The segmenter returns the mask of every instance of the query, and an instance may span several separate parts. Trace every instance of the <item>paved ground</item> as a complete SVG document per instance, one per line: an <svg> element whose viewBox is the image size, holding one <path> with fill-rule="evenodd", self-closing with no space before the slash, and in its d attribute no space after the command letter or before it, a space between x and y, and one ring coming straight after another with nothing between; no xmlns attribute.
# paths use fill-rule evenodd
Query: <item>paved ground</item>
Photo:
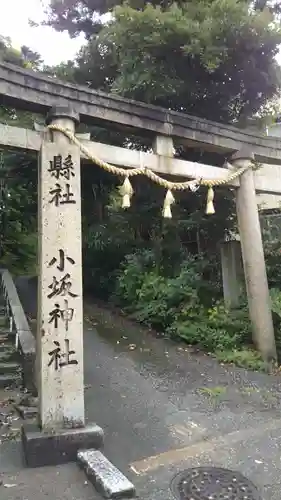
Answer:
<svg viewBox="0 0 281 500"><path fill-rule="evenodd" d="M140 500L173 500L169 487L171 480L176 473L188 467L202 465L217 465L238 470L254 481L259 488L264 500L280 500L281 397L279 376L271 376L220 365L213 359L193 352L183 345L157 338L100 307L85 304L85 356L86 412L88 421L95 421L105 429L105 455L135 483ZM20 282L19 287L24 304L31 316L35 314L35 291L27 293L26 283ZM76 499L87 499L87 493L78 491ZM22 500L29 497L8 497ZM59 491L56 498L64 498ZM81 487L83 480L77 479Z"/></svg>
<svg viewBox="0 0 281 500"><path fill-rule="evenodd" d="M106 434L105 450L108 457L128 475L138 488L140 499L173 499L168 487L172 478L179 471L192 466L213 465L228 467L242 472L259 486L266 500L280 499L280 448L281 444L280 393L280 378L219 365L210 357L192 353L188 348L162 339L156 339L137 328L131 327L126 320L112 319L112 314L93 306L86 308L88 317L94 316L92 330L85 329L85 381L93 386L85 391L88 415L104 427Z"/></svg>
<svg viewBox="0 0 281 500"><path fill-rule="evenodd" d="M1 500L72 500L100 500L101 497L95 493L91 484L89 484L83 472L79 470L76 464L69 464L58 467L48 467L35 469L26 469L23 465L23 461L21 445L19 438L21 423L20 419L15 409L14 405L22 399L23 395L18 389L5 391L0 389L0 496Z"/></svg>
<svg viewBox="0 0 281 500"><path fill-rule="evenodd" d="M17 471L6 473L0 475L0 496L1 500L97 500L101 498L94 493L92 485L85 480L84 472L79 470L75 463L57 467L47 467L35 469L22 469Z"/></svg>

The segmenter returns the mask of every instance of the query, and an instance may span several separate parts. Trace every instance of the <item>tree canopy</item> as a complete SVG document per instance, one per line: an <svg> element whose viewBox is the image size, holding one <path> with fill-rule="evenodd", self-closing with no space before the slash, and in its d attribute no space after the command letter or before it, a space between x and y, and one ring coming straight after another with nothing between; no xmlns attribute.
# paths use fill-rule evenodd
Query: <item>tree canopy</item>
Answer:
<svg viewBox="0 0 281 500"><path fill-rule="evenodd" d="M101 28L100 16L113 11L115 7L123 3L121 0L51 0L48 12L48 18L45 24L49 24L59 31L67 30L71 36L75 37L82 32L88 39ZM194 0L179 0L176 2L173 0L151 0L148 2L145 0L130 0L125 3L135 9L139 10L144 8L148 3L153 6L159 6L163 9L168 9L174 2L180 7L185 4ZM241 0L247 4L252 5L253 9L261 11L268 9L273 13L277 14L281 12L281 8L279 0L255 0L251 2L247 0ZM212 3L213 0L208 0L208 3Z"/></svg>
<svg viewBox="0 0 281 500"><path fill-rule="evenodd" d="M18 50L13 47L11 41L9 37L4 37L0 35L0 60L23 67L34 69L38 69L43 62L40 56L37 52L32 51L31 49L24 45Z"/></svg>
<svg viewBox="0 0 281 500"><path fill-rule="evenodd" d="M76 81L87 84L94 88L117 93L128 97L218 121L243 123L263 106L280 88L280 69L275 59L281 40L281 26L277 14L278 4L273 2L251 2L244 0L191 0L174 3L168 0L147 2L140 0L131 0L124 4L117 0L98 1L52 0L47 23L59 30L67 29L72 37L83 31L88 40L75 61L67 66L67 73ZM99 15L111 12L111 16L105 23ZM61 65L60 72L65 74L65 65Z"/></svg>
<svg viewBox="0 0 281 500"><path fill-rule="evenodd" d="M37 159L35 154L30 152L17 152L1 147L0 153L0 260L2 267L6 267L15 272L36 272L36 261L37 239L36 229L37 207ZM23 67L38 69L42 63L40 55L23 45L19 51L13 47L9 38L0 37L0 60ZM35 116L31 113L7 107L2 105L0 109L0 123L32 128Z"/></svg>

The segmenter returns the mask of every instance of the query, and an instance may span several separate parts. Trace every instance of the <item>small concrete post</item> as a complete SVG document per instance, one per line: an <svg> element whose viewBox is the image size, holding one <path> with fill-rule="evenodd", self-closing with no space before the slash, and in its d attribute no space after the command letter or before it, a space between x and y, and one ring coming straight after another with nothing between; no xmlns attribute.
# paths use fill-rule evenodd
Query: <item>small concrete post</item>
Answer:
<svg viewBox="0 0 281 500"><path fill-rule="evenodd" d="M82 272L80 157L79 147L73 144L60 132L49 132L45 133L45 139L42 144L39 161L38 195L39 269L36 362L39 403L39 427L35 429L26 424L23 429L23 443L27 464L31 466L50 465L75 460L78 449L101 446L103 439L102 429L95 425L85 427L84 394L83 342ZM79 116L64 107L59 107L52 110L47 119L46 124L57 124L74 132Z"/></svg>
<svg viewBox="0 0 281 500"><path fill-rule="evenodd" d="M241 248L241 243L237 240L231 239L221 243L220 249L221 251L222 278L223 282L223 286L224 300L226 307L230 309L238 307L240 302L241 296L245 287L243 266Z"/></svg>
<svg viewBox="0 0 281 500"><path fill-rule="evenodd" d="M241 242L244 270L250 317L252 324L254 343L265 361L270 362L276 359L276 350L270 300L261 232L254 181L254 171L250 168L240 176L240 186L236 192L236 201L238 224ZM254 155L246 149L233 154L232 163L237 169L251 164L254 159Z"/></svg>

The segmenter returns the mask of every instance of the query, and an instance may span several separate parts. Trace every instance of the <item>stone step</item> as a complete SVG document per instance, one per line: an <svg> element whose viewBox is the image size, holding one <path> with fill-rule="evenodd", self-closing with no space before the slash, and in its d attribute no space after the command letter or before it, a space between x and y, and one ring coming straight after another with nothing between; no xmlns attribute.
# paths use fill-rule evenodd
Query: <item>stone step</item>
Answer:
<svg viewBox="0 0 281 500"><path fill-rule="evenodd" d="M18 351L14 348L9 345L5 345L4 347L3 345L3 350L0 349L0 363L4 363L6 362L19 360L19 358L20 356Z"/></svg>
<svg viewBox="0 0 281 500"><path fill-rule="evenodd" d="M11 351L13 349L15 349L15 339L11 340L10 338L1 339L1 335L0 338L0 353L3 353Z"/></svg>
<svg viewBox="0 0 281 500"><path fill-rule="evenodd" d="M1 338L0 340L0 353L8 352L12 350L14 350L15 343L15 339L14 338L12 343L10 340L1 341Z"/></svg>
<svg viewBox="0 0 281 500"><path fill-rule="evenodd" d="M12 374L20 372L21 368L21 365L19 364L20 363L7 361L8 362L0 362L0 374Z"/></svg>
<svg viewBox="0 0 281 500"><path fill-rule="evenodd" d="M29 420L36 419L38 415L38 407L36 406L30 406L30 407L22 405L18 405L15 407L22 419L27 420Z"/></svg>
<svg viewBox="0 0 281 500"><path fill-rule="evenodd" d="M10 332L7 328L3 329L0 326L0 343L2 343L3 339L7 338L8 341L15 341L16 336L15 332Z"/></svg>
<svg viewBox="0 0 281 500"><path fill-rule="evenodd" d="M9 320L5 314L0 314L0 326L7 326L9 324Z"/></svg>
<svg viewBox="0 0 281 500"><path fill-rule="evenodd" d="M6 374L4 375L0 375L0 387L1 389L12 386L16 386L20 384L22 379L20 374Z"/></svg>
<svg viewBox="0 0 281 500"><path fill-rule="evenodd" d="M10 331L9 324L9 320L6 319L5 323L3 320L2 324L0 321L0 331L6 332L4 331Z"/></svg>
<svg viewBox="0 0 281 500"><path fill-rule="evenodd" d="M6 304L6 301L2 295L0 297L0 307L1 307L5 308Z"/></svg>

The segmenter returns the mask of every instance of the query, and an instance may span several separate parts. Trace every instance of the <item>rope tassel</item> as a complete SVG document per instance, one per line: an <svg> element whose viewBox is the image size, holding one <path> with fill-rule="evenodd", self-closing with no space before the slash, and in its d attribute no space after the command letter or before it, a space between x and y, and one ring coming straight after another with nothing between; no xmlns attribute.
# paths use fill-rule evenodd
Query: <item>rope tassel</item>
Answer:
<svg viewBox="0 0 281 500"><path fill-rule="evenodd" d="M175 201L175 199L170 189L169 188L166 194L163 207L162 214L164 218L172 218L171 206Z"/></svg>
<svg viewBox="0 0 281 500"><path fill-rule="evenodd" d="M165 199L162 213L163 217L172 218L171 205L175 200L171 190L177 190L184 191L188 189L195 193L200 185L208 186L206 214L215 214L213 199L214 201L214 193L213 186L223 186L231 183L242 175L246 171L255 167L254 161L252 160L242 167L237 169L233 167L230 171L231 173L218 180L197 178L192 181L180 182L171 182L159 176L153 171L142 165L142 156L140 156L141 167L128 169L116 167L116 166L106 162L95 156L81 141L75 134L68 129L56 124L50 124L47 129L62 133L68 138L70 142L76 145L84 155L99 167L108 172L125 178L123 185L119 189L120 193L123 198L121 207L126 208L130 207L133 189L129 180L129 176L144 175L159 186L168 190Z"/></svg>
<svg viewBox="0 0 281 500"><path fill-rule="evenodd" d="M211 215L215 213L214 202L213 204L214 196L214 191L211 185L210 187L209 185L208 189L207 198L206 213L207 215Z"/></svg>
<svg viewBox="0 0 281 500"><path fill-rule="evenodd" d="M133 190L132 186L128 177L126 177L123 184L119 187L119 190L122 197L122 208L129 208L131 205L131 198L133 194Z"/></svg>

